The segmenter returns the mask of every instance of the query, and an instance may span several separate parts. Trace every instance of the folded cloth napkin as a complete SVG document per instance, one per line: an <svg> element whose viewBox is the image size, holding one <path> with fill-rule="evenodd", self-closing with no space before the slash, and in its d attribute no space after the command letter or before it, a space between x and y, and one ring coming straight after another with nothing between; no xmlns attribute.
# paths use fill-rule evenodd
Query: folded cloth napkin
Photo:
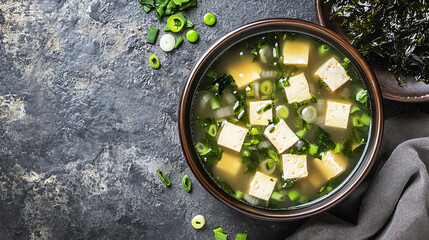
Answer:
<svg viewBox="0 0 429 240"><path fill-rule="evenodd" d="M402 239L429 239L429 119L429 114L416 113L397 117L385 121L385 127L381 146L376 158L376 163L367 178L353 193L342 202L328 211L312 217L301 226L289 239Z"/></svg>

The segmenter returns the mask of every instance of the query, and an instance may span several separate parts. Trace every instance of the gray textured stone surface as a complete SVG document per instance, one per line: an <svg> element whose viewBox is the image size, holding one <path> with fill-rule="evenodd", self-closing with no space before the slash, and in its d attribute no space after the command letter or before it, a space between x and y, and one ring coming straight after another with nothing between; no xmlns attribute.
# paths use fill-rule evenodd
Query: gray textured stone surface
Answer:
<svg viewBox="0 0 429 240"><path fill-rule="evenodd" d="M145 43L149 26L163 28L153 13L145 14L136 0L94 0L90 1L70 0L0 0L0 220L0 239L213 239L212 229L221 226L232 236L239 232L249 232L249 239L282 239L293 231L301 222L273 223L251 219L235 212L214 199L198 183L188 168L182 154L178 137L177 124L179 98L187 76L199 56L218 38L240 25L259 19L275 17L296 18L315 22L313 0L215 1L200 0L198 7L186 11L185 15L193 21L201 39L196 45L185 41L178 51L163 53L158 46ZM207 225L198 231L191 227L190 221L195 214L206 215ZM154 173L157 168L163 169L172 182L172 187L166 188ZM205 26L201 20L207 11L217 15L218 23L213 27ZM193 183L193 190L190 195L181 188L181 176L189 174ZM159 56L162 66L159 70L152 70L147 59L153 52ZM390 103L392 115L402 111L417 111L419 106L409 110L409 105Z"/></svg>

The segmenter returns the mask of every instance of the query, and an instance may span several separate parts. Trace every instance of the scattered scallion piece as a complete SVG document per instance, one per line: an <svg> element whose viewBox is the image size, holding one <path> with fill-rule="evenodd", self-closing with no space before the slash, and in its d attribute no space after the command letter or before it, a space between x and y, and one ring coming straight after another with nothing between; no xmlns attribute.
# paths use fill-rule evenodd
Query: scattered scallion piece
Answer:
<svg viewBox="0 0 429 240"><path fill-rule="evenodd" d="M288 197L289 197L291 201L295 201L299 199L300 195L300 194L297 190L293 189L291 189L288 193Z"/></svg>
<svg viewBox="0 0 429 240"><path fill-rule="evenodd" d="M171 185L171 184L169 180L166 176L162 171L163 170L158 169L156 172L161 179L167 187Z"/></svg>
<svg viewBox="0 0 429 240"><path fill-rule="evenodd" d="M213 230L215 237L216 240L227 240L227 236L224 230L220 227L218 228L214 230Z"/></svg>
<svg viewBox="0 0 429 240"><path fill-rule="evenodd" d="M215 24L216 22L216 17L211 13L207 13L204 17L204 23L209 26L211 26Z"/></svg>
<svg viewBox="0 0 429 240"><path fill-rule="evenodd" d="M159 29L152 27L150 27L149 30L146 42L149 43L154 44L156 41L158 35Z"/></svg>
<svg viewBox="0 0 429 240"><path fill-rule="evenodd" d="M200 155L205 155L211 151L211 149L203 144L204 143L198 142L195 146L195 147L197 151Z"/></svg>
<svg viewBox="0 0 429 240"><path fill-rule="evenodd" d="M254 127L251 129L250 130L251 135L256 136L256 135L260 135L260 133L258 129Z"/></svg>
<svg viewBox="0 0 429 240"><path fill-rule="evenodd" d="M238 199L241 199L243 197L244 193L240 191L237 190L235 193L235 197Z"/></svg>
<svg viewBox="0 0 429 240"><path fill-rule="evenodd" d="M163 51L168 52L172 51L174 49L175 43L175 39L173 35L169 34L165 34L161 37L160 42L160 47Z"/></svg>
<svg viewBox="0 0 429 240"><path fill-rule="evenodd" d="M264 113L265 112L271 109L272 107L273 109L273 105L271 104L267 104L263 109Z"/></svg>
<svg viewBox="0 0 429 240"><path fill-rule="evenodd" d="M309 198L306 196L301 196L298 201L301 205L302 204L309 202Z"/></svg>
<svg viewBox="0 0 429 240"><path fill-rule="evenodd" d="M361 117L360 119L362 123L368 126L369 126L371 122L371 118L368 114L364 113Z"/></svg>
<svg viewBox="0 0 429 240"><path fill-rule="evenodd" d="M355 116L352 118L353 126L358 127L364 126L363 125L363 124L360 118L361 117Z"/></svg>
<svg viewBox="0 0 429 240"><path fill-rule="evenodd" d="M186 192L190 192L191 190L192 184L190 179L188 175L186 173L182 179L182 185Z"/></svg>
<svg viewBox="0 0 429 240"><path fill-rule="evenodd" d="M276 108L276 110L277 116L283 119L284 119L288 118L289 114L289 110L286 106L282 105L281 105Z"/></svg>
<svg viewBox="0 0 429 240"><path fill-rule="evenodd" d="M280 162L280 160L276 152L272 150L268 150L268 156L275 161L276 164L279 164Z"/></svg>
<svg viewBox="0 0 429 240"><path fill-rule="evenodd" d="M211 124L208 129L207 132L210 136L215 137L216 137L217 131L217 126L215 124Z"/></svg>
<svg viewBox="0 0 429 240"><path fill-rule="evenodd" d="M183 41L183 40L182 36L179 36L179 38L177 40L174 48L176 49L180 46Z"/></svg>
<svg viewBox="0 0 429 240"><path fill-rule="evenodd" d="M309 144L309 154L313 156L317 156L318 150L318 146L315 144Z"/></svg>
<svg viewBox="0 0 429 240"><path fill-rule="evenodd" d="M352 114L358 111L360 111L360 108L357 106L355 106L351 108L350 113Z"/></svg>
<svg viewBox="0 0 429 240"><path fill-rule="evenodd" d="M324 55L327 51L328 52L330 48L329 45L325 44L321 45L318 49L320 55Z"/></svg>
<svg viewBox="0 0 429 240"><path fill-rule="evenodd" d="M344 147L344 145L340 143L337 143L335 149L333 150L337 153L341 153L343 151Z"/></svg>
<svg viewBox="0 0 429 240"><path fill-rule="evenodd" d="M196 229L201 229L205 224L205 219L203 215L197 215L192 219L192 223L191 221L192 226Z"/></svg>
<svg viewBox="0 0 429 240"><path fill-rule="evenodd" d="M284 194L274 191L273 190L271 197L271 199L273 199L277 201L284 201L286 200L286 196Z"/></svg>
<svg viewBox="0 0 429 240"><path fill-rule="evenodd" d="M269 95L273 92L273 88L272 84L270 80L266 80L262 82L260 86L260 90L263 95Z"/></svg>
<svg viewBox="0 0 429 240"><path fill-rule="evenodd" d="M215 110L220 108L220 104L216 97L212 97L211 99L210 97L210 102L212 110Z"/></svg>
<svg viewBox="0 0 429 240"><path fill-rule="evenodd" d="M198 34L195 30L190 30L186 33L186 37L189 42L193 43L197 41L199 37Z"/></svg>
<svg viewBox="0 0 429 240"><path fill-rule="evenodd" d="M155 69L158 69L160 66L160 62L158 58L155 54L151 54L149 58L149 62L151 66Z"/></svg>
<svg viewBox="0 0 429 240"><path fill-rule="evenodd" d="M185 21L176 14L170 16L167 21L167 24L169 28L172 32L179 32L185 25Z"/></svg>
<svg viewBox="0 0 429 240"><path fill-rule="evenodd" d="M246 240L248 235L248 234L243 233L240 233L236 234L236 239L234 240Z"/></svg>

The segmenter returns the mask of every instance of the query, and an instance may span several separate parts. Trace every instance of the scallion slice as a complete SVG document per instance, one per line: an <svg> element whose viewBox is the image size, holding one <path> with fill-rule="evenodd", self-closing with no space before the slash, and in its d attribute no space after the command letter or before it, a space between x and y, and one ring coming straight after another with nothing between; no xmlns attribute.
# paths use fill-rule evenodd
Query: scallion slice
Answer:
<svg viewBox="0 0 429 240"><path fill-rule="evenodd" d="M147 40L146 42L149 43L154 44L156 41L156 39L158 35L159 29L151 27L149 29Z"/></svg>
<svg viewBox="0 0 429 240"><path fill-rule="evenodd" d="M318 50L319 50L319 54L322 55L323 55L327 52L328 52L330 48L329 45L325 44L324 44L320 46Z"/></svg>
<svg viewBox="0 0 429 240"><path fill-rule="evenodd" d="M180 46L183 41L183 40L182 36L179 36L179 38L177 40L174 48L176 49Z"/></svg>
<svg viewBox="0 0 429 240"><path fill-rule="evenodd" d="M207 132L210 136L215 137L216 137L217 131L217 126L215 124L211 124L208 129Z"/></svg>
<svg viewBox="0 0 429 240"><path fill-rule="evenodd" d="M364 113L361 117L360 119L362 123L368 126L369 126L371 122L371 118L368 114Z"/></svg>
<svg viewBox="0 0 429 240"><path fill-rule="evenodd" d="M220 108L220 106L219 102L215 96L211 98L210 97L210 102L212 110L215 110Z"/></svg>
<svg viewBox="0 0 429 240"><path fill-rule="evenodd" d="M268 156L275 161L276 164L279 164L280 162L280 160L276 152L272 150L268 150Z"/></svg>
<svg viewBox="0 0 429 240"><path fill-rule="evenodd" d="M318 146L314 144L309 144L309 154L313 156L317 156L318 148Z"/></svg>
<svg viewBox="0 0 429 240"><path fill-rule="evenodd" d="M266 80L262 82L260 86L260 90L263 95L269 95L273 92L273 88L272 84L270 80Z"/></svg>
<svg viewBox="0 0 429 240"><path fill-rule="evenodd" d="M192 184L190 179L188 175L186 173L182 179L182 185L186 192L190 192L191 190Z"/></svg>
<svg viewBox="0 0 429 240"><path fill-rule="evenodd" d="M167 24L169 28L172 32L179 32L185 25L185 21L180 17L176 14L170 16L167 21Z"/></svg>
<svg viewBox="0 0 429 240"><path fill-rule="evenodd" d="M284 194L274 191L273 190L271 197L271 199L273 199L277 201L284 201L286 200L286 196Z"/></svg>
<svg viewBox="0 0 429 240"><path fill-rule="evenodd" d="M234 240L246 240L248 235L248 234L243 233L240 233L236 234L236 239Z"/></svg>
<svg viewBox="0 0 429 240"><path fill-rule="evenodd" d="M205 224L205 219L203 215L197 215L192 219L192 223L191 221L192 226L196 229L201 229Z"/></svg>
<svg viewBox="0 0 429 240"><path fill-rule="evenodd" d="M227 240L227 236L224 230L220 227L218 228L214 230L213 230L215 237L216 240Z"/></svg>
<svg viewBox="0 0 429 240"><path fill-rule="evenodd" d="M163 170L158 169L156 172L161 179L164 183L166 186L170 186L171 184L169 180L166 176L162 171Z"/></svg>
<svg viewBox="0 0 429 240"><path fill-rule="evenodd" d="M197 151L200 155L205 155L211 151L211 148L208 147L203 144L204 143L198 142L195 146L195 147Z"/></svg>
<svg viewBox="0 0 429 240"><path fill-rule="evenodd" d="M254 127L251 129L250 130L251 135L256 136L256 135L260 135L260 133L258 129Z"/></svg>
<svg viewBox="0 0 429 240"><path fill-rule="evenodd" d="M291 189L290 191L289 189L288 196L289 197L291 201L295 201L299 199L300 195L300 194L297 190L293 189Z"/></svg>
<svg viewBox="0 0 429 240"><path fill-rule="evenodd" d="M160 62L158 58L155 54L151 54L149 58L149 62L151 66L155 69L158 69L160 66Z"/></svg>
<svg viewBox="0 0 429 240"><path fill-rule="evenodd" d="M283 119L284 119L288 118L289 114L289 111L287 107L283 105L281 105L276 108L276 110L277 116Z"/></svg>
<svg viewBox="0 0 429 240"><path fill-rule="evenodd" d="M363 124L360 117L356 116L355 116L352 118L353 126L358 127L364 126L363 125Z"/></svg>

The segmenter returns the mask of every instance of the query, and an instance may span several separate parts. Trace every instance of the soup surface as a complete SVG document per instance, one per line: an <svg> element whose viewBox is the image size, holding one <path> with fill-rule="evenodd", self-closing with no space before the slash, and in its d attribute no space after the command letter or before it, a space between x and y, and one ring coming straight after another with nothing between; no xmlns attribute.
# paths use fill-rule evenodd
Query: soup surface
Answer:
<svg viewBox="0 0 429 240"><path fill-rule="evenodd" d="M327 194L338 186L349 174L357 164L366 146L371 118L369 108L370 104L366 87L349 60L331 46L309 36L291 32L276 32L252 37L231 47L215 61L200 82L196 93L193 97L192 114L192 130L195 149L207 171L223 190L235 198L255 206L276 209L285 209L311 201Z"/></svg>

